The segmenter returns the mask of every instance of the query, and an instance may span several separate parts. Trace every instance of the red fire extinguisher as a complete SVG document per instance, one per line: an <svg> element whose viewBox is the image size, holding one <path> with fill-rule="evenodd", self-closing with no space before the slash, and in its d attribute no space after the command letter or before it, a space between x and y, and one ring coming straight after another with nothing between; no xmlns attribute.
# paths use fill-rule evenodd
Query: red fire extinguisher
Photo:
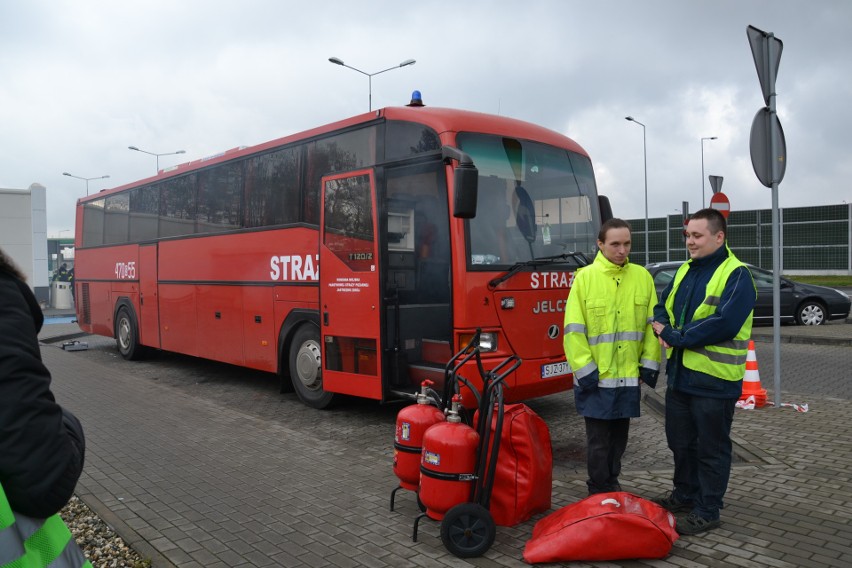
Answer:
<svg viewBox="0 0 852 568"><path fill-rule="evenodd" d="M477 452L480 436L473 428L463 423L458 413L462 398L456 394L452 400L452 405L445 422L438 423L429 428L424 435L421 463L421 473L419 497L426 509L426 515L434 520L441 520L449 509L456 505L471 500L477 468Z"/></svg>
<svg viewBox="0 0 852 568"><path fill-rule="evenodd" d="M424 516L441 522L441 540L450 552L461 558L482 556L493 543L496 535L496 527L489 508L497 467L505 411L503 401L503 380L520 366L521 360L513 355L486 372L475 354L483 383L483 392L479 400L479 419L476 430L463 423L458 413L461 400L460 395L455 395L446 422L437 424L428 429L424 436L421 464L420 499L426 511L414 520L412 540L416 542L419 522Z"/></svg>
<svg viewBox="0 0 852 568"><path fill-rule="evenodd" d="M400 489L405 489L417 492L419 488L420 476L420 464L423 438L427 429L437 423L445 421L445 417L442 411L435 406L436 401L430 397L429 391L434 382L425 379L421 384L421 392L417 395L416 404L410 405L402 409L397 415L394 445L393 471L400 481L399 487L395 488L391 495L390 510L393 511L395 493Z"/></svg>

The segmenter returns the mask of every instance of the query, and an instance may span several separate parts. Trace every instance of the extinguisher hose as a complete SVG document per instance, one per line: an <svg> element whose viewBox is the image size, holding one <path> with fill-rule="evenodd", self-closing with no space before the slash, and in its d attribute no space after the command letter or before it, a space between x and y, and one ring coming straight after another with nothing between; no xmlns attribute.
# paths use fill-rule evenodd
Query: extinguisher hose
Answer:
<svg viewBox="0 0 852 568"><path fill-rule="evenodd" d="M475 487L474 501L488 509L492 492L502 434L504 411L503 383L508 375L515 371L523 361L515 355L511 355L491 370L483 374L484 391L480 405L480 421L478 427L481 443L479 455L478 481ZM492 433L491 424L495 406L497 410L497 416L493 434L493 442L489 445ZM488 459L489 447L491 459Z"/></svg>
<svg viewBox="0 0 852 568"><path fill-rule="evenodd" d="M488 509L490 504L495 477L496 468L499 457L499 452L502 435L503 422L504 418L503 385L499 383L495 389L496 402L497 408L497 415L492 453L492 458L489 462L488 467L488 471L484 485L482 501L482 506Z"/></svg>
<svg viewBox="0 0 852 568"><path fill-rule="evenodd" d="M479 423L485 426L481 434L481 446L479 458L476 491L473 500L487 509L489 506L499 454L502 433L504 414L503 391L502 379L491 383L487 399L488 408L485 413L481 412L480 416L486 418ZM497 413L495 425L492 434L491 424L495 409Z"/></svg>
<svg viewBox="0 0 852 568"><path fill-rule="evenodd" d="M448 409L452 400L452 396L459 393L459 388L458 383L460 382L470 389L476 399L478 407L480 402L480 396L476 388L458 372L463 365L472 358L476 358L478 363L480 359L480 353L478 347L474 351L463 357L456 366L445 374L445 378L443 402L444 411Z"/></svg>
<svg viewBox="0 0 852 568"><path fill-rule="evenodd" d="M430 387L426 389L426 394L434 405L438 408L442 410L442 401L440 393Z"/></svg>
<svg viewBox="0 0 852 568"><path fill-rule="evenodd" d="M457 379L459 369L472 358L475 357L478 365L481 369L479 345L481 328L477 328L473 336L466 346L450 358L445 367L445 376L443 392L443 408L445 411L450 408L452 395L458 392ZM475 393L476 389L470 389ZM464 384L470 388L469 384Z"/></svg>

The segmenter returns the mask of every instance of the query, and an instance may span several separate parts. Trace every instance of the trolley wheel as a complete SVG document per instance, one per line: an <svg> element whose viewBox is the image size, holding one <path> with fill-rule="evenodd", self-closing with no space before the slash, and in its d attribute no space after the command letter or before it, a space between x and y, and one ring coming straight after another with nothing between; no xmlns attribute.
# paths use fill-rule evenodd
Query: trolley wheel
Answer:
<svg viewBox="0 0 852 568"><path fill-rule="evenodd" d="M495 540L496 532L496 526L490 512L484 507L478 504L469 502L454 506L447 512L441 524L441 539L447 550L459 558L468 558L481 556L489 549Z"/></svg>

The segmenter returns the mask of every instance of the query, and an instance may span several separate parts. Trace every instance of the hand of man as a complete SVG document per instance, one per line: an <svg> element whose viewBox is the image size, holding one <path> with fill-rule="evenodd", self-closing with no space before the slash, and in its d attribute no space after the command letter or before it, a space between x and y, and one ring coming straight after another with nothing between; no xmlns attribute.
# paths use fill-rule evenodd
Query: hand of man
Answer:
<svg viewBox="0 0 852 568"><path fill-rule="evenodd" d="M670 349L672 347L660 337L660 333L665 329L666 325L660 322L653 321L651 325L654 332L658 339L659 344L666 349Z"/></svg>

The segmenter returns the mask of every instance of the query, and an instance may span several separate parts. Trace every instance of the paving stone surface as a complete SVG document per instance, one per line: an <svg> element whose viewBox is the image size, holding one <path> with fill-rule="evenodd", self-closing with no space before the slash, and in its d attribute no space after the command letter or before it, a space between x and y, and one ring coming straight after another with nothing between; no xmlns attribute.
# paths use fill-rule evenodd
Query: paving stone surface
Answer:
<svg viewBox="0 0 852 568"><path fill-rule="evenodd" d="M112 339L91 336L75 337L90 344L88 351L62 351L61 342L79 330L72 324L47 325L41 334L43 358L53 374L56 398L82 418L87 437L87 461L77 494L139 552L153 560L153 566L205 567L326 566L504 567L523 566L522 551L541 515L514 527L498 527L495 545L481 558L463 560L452 555L441 545L439 523L421 521L418 542L411 541L412 523L419 511L412 493L399 491L394 512L389 511L390 492L398 484L391 467L395 415L401 407L351 399L326 412L301 406L294 394L280 393L274 376L164 352L144 362L126 362L117 354ZM737 454L720 528L707 534L678 539L666 560L593 563L597 566L779 566L852 566L852 423L848 414L852 394L852 324L833 323L820 330L784 326L781 347L781 398L784 403L808 404L809 412L796 412L792 407L737 410L734 425ZM569 392L527 402L550 427L555 460L552 511L585 497L584 429ZM650 498L670 488L671 464L660 413L663 385L648 395L642 417L633 421L621 481L625 490ZM772 327L754 332L762 385L774 400Z"/></svg>

